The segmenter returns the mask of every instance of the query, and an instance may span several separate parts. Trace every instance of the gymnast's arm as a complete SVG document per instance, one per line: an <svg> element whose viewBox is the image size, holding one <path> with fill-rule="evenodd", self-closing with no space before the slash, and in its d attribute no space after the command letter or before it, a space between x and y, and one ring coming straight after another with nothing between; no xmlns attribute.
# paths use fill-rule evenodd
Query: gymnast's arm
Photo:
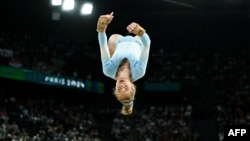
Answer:
<svg viewBox="0 0 250 141"><path fill-rule="evenodd" d="M139 67L141 71L140 73L142 73L141 76L144 76L145 75L148 62L150 47L151 41L148 34L146 32L141 36L139 36L140 39L142 43L142 45L140 49L141 51L139 58L140 62L138 67Z"/></svg>
<svg viewBox="0 0 250 141"><path fill-rule="evenodd" d="M139 36L140 39L142 43L142 45L140 59L143 63L147 63L149 56L149 54L151 42L149 35L145 32L142 36Z"/></svg>
<svg viewBox="0 0 250 141"><path fill-rule="evenodd" d="M137 38L139 38L141 40L142 44L140 58L140 60L144 65L143 69L145 69L148 60L150 47L151 41L148 34L147 34L145 29L138 24L138 23L133 22L131 23L127 26L127 29L130 34L131 33L135 34Z"/></svg>
<svg viewBox="0 0 250 141"><path fill-rule="evenodd" d="M110 54L108 46L107 41L106 29L109 23L112 21L113 17L113 12L109 13L111 14L102 15L99 17L97 25L98 39L99 44L100 48L102 64L103 66L104 72L106 72L105 69L106 71L105 65L110 59Z"/></svg>
<svg viewBox="0 0 250 141"><path fill-rule="evenodd" d="M98 32L98 40L100 48L101 56L102 64L106 64L104 63L110 60L110 55L107 42L107 36L105 32Z"/></svg>

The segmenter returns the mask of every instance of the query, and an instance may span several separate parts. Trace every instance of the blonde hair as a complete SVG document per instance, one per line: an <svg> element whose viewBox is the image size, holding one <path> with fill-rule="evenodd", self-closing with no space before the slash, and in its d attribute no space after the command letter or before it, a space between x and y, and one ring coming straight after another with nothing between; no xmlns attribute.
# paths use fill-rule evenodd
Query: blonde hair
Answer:
<svg viewBox="0 0 250 141"><path fill-rule="evenodd" d="M131 106L122 106L121 114L122 113L124 115L128 115L132 114L133 110L133 105L129 105Z"/></svg>
<svg viewBox="0 0 250 141"><path fill-rule="evenodd" d="M136 91L136 87L134 84L134 87L131 91L129 96L124 98L125 99L120 99L116 96L116 92L114 88L113 91L113 92L117 99L121 104L123 104L121 111L121 114L125 115L129 115L132 114L133 110L133 106L134 106L133 104L134 98Z"/></svg>

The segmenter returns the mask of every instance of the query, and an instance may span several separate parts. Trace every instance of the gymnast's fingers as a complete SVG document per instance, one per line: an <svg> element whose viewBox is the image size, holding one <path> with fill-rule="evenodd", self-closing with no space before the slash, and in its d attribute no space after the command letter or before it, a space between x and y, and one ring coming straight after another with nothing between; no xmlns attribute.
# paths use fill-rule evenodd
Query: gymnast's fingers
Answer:
<svg viewBox="0 0 250 141"><path fill-rule="evenodd" d="M136 28L137 24L134 22L133 22L127 26L127 30L130 32L131 32Z"/></svg>

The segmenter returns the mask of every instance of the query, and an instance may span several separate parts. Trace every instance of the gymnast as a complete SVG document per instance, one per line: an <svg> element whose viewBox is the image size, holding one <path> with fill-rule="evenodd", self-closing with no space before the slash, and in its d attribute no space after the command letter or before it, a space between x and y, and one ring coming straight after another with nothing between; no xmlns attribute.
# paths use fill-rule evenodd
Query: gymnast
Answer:
<svg viewBox="0 0 250 141"><path fill-rule="evenodd" d="M123 115L127 115L132 114L135 96L136 90L136 85L133 83L145 75L148 61L151 41L149 35L147 34L145 29L135 22L130 23L126 28L129 34L133 34L133 36L129 35L125 36L118 34L112 34L107 41L106 31L107 27L111 22L113 18L113 11L109 14L99 16L97 25L98 39L100 49L102 65L104 75L113 79L117 82L113 92L117 100L123 105L121 112Z"/></svg>

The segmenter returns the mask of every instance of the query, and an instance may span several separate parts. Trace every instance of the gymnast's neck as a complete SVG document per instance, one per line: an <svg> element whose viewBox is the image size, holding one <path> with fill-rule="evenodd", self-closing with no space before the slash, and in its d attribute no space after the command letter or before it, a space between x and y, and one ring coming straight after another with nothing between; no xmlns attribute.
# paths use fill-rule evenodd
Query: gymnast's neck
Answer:
<svg viewBox="0 0 250 141"><path fill-rule="evenodd" d="M122 61L119 66L117 72L116 76L116 80L124 79L128 79L132 80L131 74L131 70L130 65L127 59L126 59L122 60Z"/></svg>

